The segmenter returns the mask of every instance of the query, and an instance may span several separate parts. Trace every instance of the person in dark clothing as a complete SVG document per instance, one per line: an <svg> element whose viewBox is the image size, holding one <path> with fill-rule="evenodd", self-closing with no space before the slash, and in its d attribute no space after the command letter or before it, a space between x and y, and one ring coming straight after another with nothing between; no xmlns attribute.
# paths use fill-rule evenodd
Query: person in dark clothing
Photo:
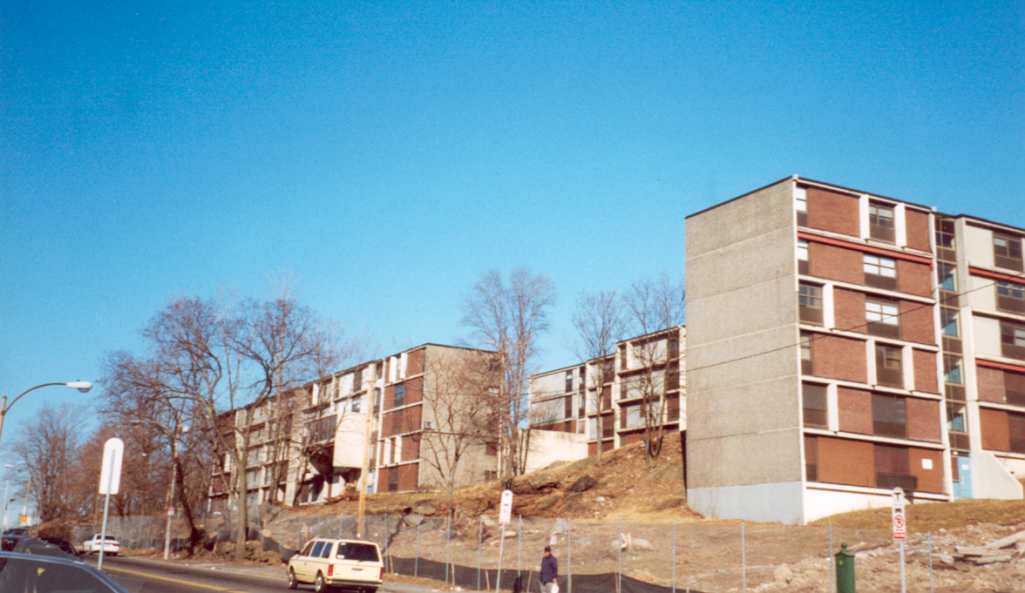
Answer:
<svg viewBox="0 0 1025 593"><path fill-rule="evenodd" d="M552 554L550 546L545 546L541 566L540 577L543 593L559 593L557 581L558 573L558 565L556 557Z"/></svg>

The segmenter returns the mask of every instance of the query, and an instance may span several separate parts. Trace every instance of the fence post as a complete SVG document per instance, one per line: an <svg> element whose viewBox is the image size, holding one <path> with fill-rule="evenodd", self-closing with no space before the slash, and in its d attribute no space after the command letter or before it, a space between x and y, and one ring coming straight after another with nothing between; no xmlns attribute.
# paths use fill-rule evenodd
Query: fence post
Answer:
<svg viewBox="0 0 1025 593"><path fill-rule="evenodd" d="M621 585L622 581L621 580L623 569L623 560L622 556L623 544L623 530L621 522L619 525L617 539L617 562L616 585L616 593L621 593L622 590Z"/></svg>
<svg viewBox="0 0 1025 593"><path fill-rule="evenodd" d="M831 583L829 589L832 593L836 593L837 589L837 584L835 560L834 554L832 525L831 521L827 524L828 544L828 555L829 569L828 573L830 578Z"/></svg>
<svg viewBox="0 0 1025 593"><path fill-rule="evenodd" d="M677 577L677 535L678 526L674 524L672 535L672 546L671 550L672 556L672 593L676 593Z"/></svg>
<svg viewBox="0 0 1025 593"><path fill-rule="evenodd" d="M929 593L934 593L933 570L933 562L932 557L933 549L932 536L931 532L927 535L928 551L928 571Z"/></svg>
<svg viewBox="0 0 1025 593"><path fill-rule="evenodd" d="M479 516L478 524L477 560L476 581L476 587L478 591L481 590L481 550L482 538L483 520L483 516Z"/></svg>
<svg viewBox="0 0 1025 593"><path fill-rule="evenodd" d="M746 593L746 587L747 583L746 574L746 525L742 522L740 526L741 560L741 593Z"/></svg>
<svg viewBox="0 0 1025 593"><path fill-rule="evenodd" d="M518 515L517 544L517 574L522 578L522 541L523 527L522 516Z"/></svg>
<svg viewBox="0 0 1025 593"><path fill-rule="evenodd" d="M573 577L572 554L572 547L571 524L567 519L566 524L567 552L568 575L567 586L568 593L572 593L573 589Z"/></svg>
<svg viewBox="0 0 1025 593"><path fill-rule="evenodd" d="M451 537L451 527L452 511L450 510L447 518L446 537L446 561L445 578L447 585L450 581L451 571L451 549L450 545Z"/></svg>
<svg viewBox="0 0 1025 593"><path fill-rule="evenodd" d="M420 555L420 523L417 523L416 527L415 536L415 547L414 570L414 576L418 578L418 571Z"/></svg>

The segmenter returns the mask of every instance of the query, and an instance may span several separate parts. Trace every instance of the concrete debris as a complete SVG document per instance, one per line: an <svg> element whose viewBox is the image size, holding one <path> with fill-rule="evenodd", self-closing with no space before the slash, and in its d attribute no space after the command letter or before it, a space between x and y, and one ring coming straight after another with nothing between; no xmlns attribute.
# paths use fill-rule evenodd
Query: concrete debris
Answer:
<svg viewBox="0 0 1025 593"><path fill-rule="evenodd" d="M969 562L981 566L1011 561L1017 556L1025 554L1025 530L990 542L981 546L970 546L956 545L953 559L957 561ZM940 555L942 561L944 556Z"/></svg>
<svg viewBox="0 0 1025 593"><path fill-rule="evenodd" d="M1025 531L1021 531L1011 535L994 541L987 544L987 547L995 549L1001 549L1010 547L1020 543L1025 543Z"/></svg>

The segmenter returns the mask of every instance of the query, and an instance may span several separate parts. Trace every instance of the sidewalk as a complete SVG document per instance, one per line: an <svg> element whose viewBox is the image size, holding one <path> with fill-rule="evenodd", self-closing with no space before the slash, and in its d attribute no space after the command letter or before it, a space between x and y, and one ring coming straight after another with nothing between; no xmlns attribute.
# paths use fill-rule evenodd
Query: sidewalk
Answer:
<svg viewBox="0 0 1025 593"><path fill-rule="evenodd" d="M148 564L154 567L173 566L177 568L186 567L199 571L215 573L226 573L263 579L276 584L285 584L285 565L271 565L237 564L226 561L197 559L184 559L166 560L144 556L121 556L125 560L129 560L143 565ZM382 590L397 593L438 593L452 590L440 583L428 579L385 573ZM454 589L467 593L481 593L466 589Z"/></svg>

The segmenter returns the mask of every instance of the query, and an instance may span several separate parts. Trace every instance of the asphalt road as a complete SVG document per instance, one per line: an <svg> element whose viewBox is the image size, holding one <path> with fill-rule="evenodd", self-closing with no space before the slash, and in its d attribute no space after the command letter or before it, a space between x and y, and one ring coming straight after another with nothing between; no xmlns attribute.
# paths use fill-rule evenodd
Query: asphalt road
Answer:
<svg viewBox="0 0 1025 593"><path fill-rule="evenodd" d="M201 569L184 566L172 566L125 558L104 558L104 570L131 593L284 593L289 591L283 573L279 582L267 578ZM389 593L390 588L386 585L379 590L382 593ZM312 586L300 586L300 590L312 591Z"/></svg>

